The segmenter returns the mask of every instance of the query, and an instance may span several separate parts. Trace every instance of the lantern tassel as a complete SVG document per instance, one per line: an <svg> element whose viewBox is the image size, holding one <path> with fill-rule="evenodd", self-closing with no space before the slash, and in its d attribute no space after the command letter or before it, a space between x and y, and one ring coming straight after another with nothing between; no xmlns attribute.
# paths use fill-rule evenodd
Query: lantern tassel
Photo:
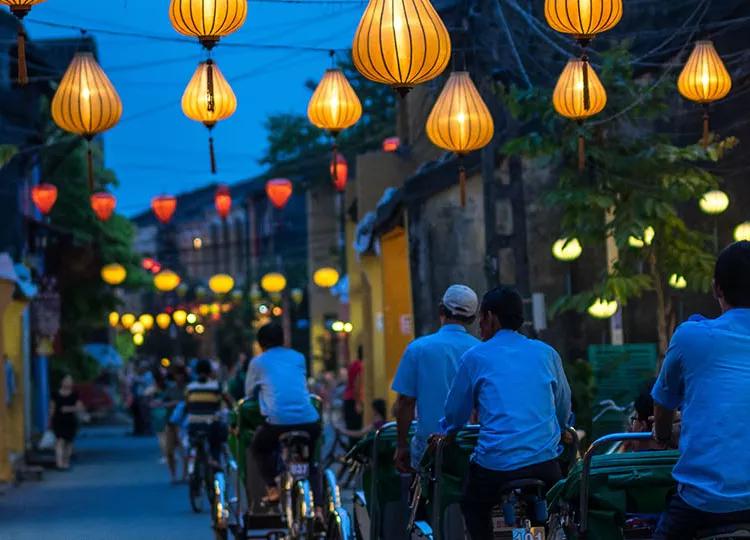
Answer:
<svg viewBox="0 0 750 540"><path fill-rule="evenodd" d="M330 167L331 177L332 182L334 186L336 185L337 175L338 162L337 157L337 151L338 147L337 146L336 140L335 138L332 147L332 166Z"/></svg>
<svg viewBox="0 0 750 540"><path fill-rule="evenodd" d="M25 45L25 35L23 26L19 24L17 36L17 83L21 86L28 84L28 78Z"/></svg>
<svg viewBox="0 0 750 540"><path fill-rule="evenodd" d="M704 148L708 147L709 141L709 113L708 104L704 105L703 118L703 130L701 143Z"/></svg>
<svg viewBox="0 0 750 540"><path fill-rule="evenodd" d="M462 158L458 158L460 159L458 172L459 172L459 181L460 201L461 207L465 209L466 203L466 170Z"/></svg>
<svg viewBox="0 0 750 540"><path fill-rule="evenodd" d="M206 79L207 83L207 111L211 112L215 111L214 85L213 74L213 61L209 58L206 63L207 65Z"/></svg>
<svg viewBox="0 0 750 540"><path fill-rule="evenodd" d="M583 172L585 168L585 140L583 134L578 134L578 171Z"/></svg>
<svg viewBox="0 0 750 540"><path fill-rule="evenodd" d="M583 54L581 58L583 63L582 68L583 97L583 107L586 112L591 109L589 86L588 59L587 55Z"/></svg>
<svg viewBox="0 0 750 540"><path fill-rule="evenodd" d="M209 149L210 157L211 171L212 175L217 173L216 161L213 140L213 138L210 134L209 139Z"/></svg>
<svg viewBox="0 0 750 540"><path fill-rule="evenodd" d="M88 180L89 191L93 194L94 188L94 172L93 155L90 142L89 143L87 153Z"/></svg>

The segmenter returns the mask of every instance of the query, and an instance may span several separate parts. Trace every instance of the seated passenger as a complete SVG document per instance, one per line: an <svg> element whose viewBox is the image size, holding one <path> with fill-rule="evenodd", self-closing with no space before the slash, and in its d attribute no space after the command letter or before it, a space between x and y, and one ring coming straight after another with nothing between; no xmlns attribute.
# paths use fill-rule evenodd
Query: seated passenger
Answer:
<svg viewBox="0 0 750 540"><path fill-rule="evenodd" d="M234 405L231 397L224 393L220 384L213 376L213 369L210 360L203 359L197 362L195 369L197 379L187 385L185 392L185 406L184 411L187 416L187 432L191 440L196 437L205 434L208 438L213 465L218 466L221 460L222 445L227 440L228 430L226 425L219 417L223 402L230 406Z"/></svg>
<svg viewBox="0 0 750 540"><path fill-rule="evenodd" d="M277 503L281 495L276 480L279 472L277 455L280 435L292 431L302 431L308 433L310 440L310 469L313 476L311 483L316 497L316 504L319 504L320 485L314 461L314 449L321 432L318 413L311 401L311 396L307 386L305 358L302 354L284 346L284 331L278 324L271 323L260 328L257 334L257 341L263 352L251 361L247 372L246 392L249 397L257 398L265 421L256 431L252 443L252 451L267 489L266 503Z"/></svg>
<svg viewBox="0 0 750 540"><path fill-rule="evenodd" d="M665 445L673 442L673 418L676 410L681 409L680 457L673 472L679 490L660 519L654 538L660 540L691 539L698 529L741 522L750 522L750 433L743 417L750 407L750 272L750 241L731 244L719 254L714 273L714 293L723 314L718 318L682 323L673 335L658 378L652 390L654 402L654 432L656 440Z"/></svg>
<svg viewBox="0 0 750 540"><path fill-rule="evenodd" d="M571 415L571 393L559 356L555 350L543 342L530 339L518 332L523 323L523 301L518 292L509 287L499 287L486 293L480 306L480 330L484 342L464 354L445 403L445 416L441 421L441 427L449 439L466 424L475 409L480 428L478 439L464 487L462 509L470 537L474 540L488 540L493 537L492 508L499 503L499 487L511 480L536 479L544 481L548 489L562 477L557 457L561 433Z"/></svg>

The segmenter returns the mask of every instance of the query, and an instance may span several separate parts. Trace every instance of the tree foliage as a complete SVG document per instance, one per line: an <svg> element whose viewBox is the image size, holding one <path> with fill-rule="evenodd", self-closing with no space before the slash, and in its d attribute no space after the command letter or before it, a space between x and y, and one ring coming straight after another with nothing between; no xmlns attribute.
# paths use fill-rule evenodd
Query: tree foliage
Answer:
<svg viewBox="0 0 750 540"><path fill-rule="evenodd" d="M551 105L551 88L511 89L504 95L509 110L522 124L522 135L505 143L504 152L534 158L539 165L552 167L558 180L547 196L547 204L562 210L560 237L577 237L586 249L603 248L608 238L614 238L620 255L610 272L603 263L600 277L586 290L559 298L553 307L553 312L572 309L583 312L596 298L616 299L622 305L648 291L656 292L660 343L662 352L675 323L671 300L666 291L668 277L675 274L685 277L690 288L705 292L710 285L714 256L711 236L690 225L684 218L686 205L694 205L704 193L719 186L722 179L711 171L711 166L738 143L734 138L712 138L707 148L697 144L677 145L664 130L670 119L669 105L675 96L674 78L663 75L634 77L626 45L620 45L601 55L597 69L608 94L608 107L598 116L580 126L559 116ZM582 174L576 168L578 134L583 134L587 142L587 167ZM656 236L651 244L639 250L629 247L629 237L642 238L647 227L653 227Z"/></svg>

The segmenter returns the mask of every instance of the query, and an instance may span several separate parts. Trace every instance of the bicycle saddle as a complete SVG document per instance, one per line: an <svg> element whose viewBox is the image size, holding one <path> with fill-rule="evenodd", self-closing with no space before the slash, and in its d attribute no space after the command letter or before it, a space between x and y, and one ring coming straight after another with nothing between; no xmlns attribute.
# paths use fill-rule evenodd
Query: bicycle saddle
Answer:
<svg viewBox="0 0 750 540"><path fill-rule="evenodd" d="M547 485L543 481L536 479L519 479L504 483L500 487L500 492L505 493L519 489L525 490L536 489L540 489L544 491Z"/></svg>
<svg viewBox="0 0 750 540"><path fill-rule="evenodd" d="M308 445L310 441L310 437L308 433L303 431L291 431L283 434L279 437L280 444L287 446Z"/></svg>
<svg viewBox="0 0 750 540"><path fill-rule="evenodd" d="M739 523L733 524L725 525L699 530L695 536L696 540L702 540L746 538L750 539L750 523Z"/></svg>

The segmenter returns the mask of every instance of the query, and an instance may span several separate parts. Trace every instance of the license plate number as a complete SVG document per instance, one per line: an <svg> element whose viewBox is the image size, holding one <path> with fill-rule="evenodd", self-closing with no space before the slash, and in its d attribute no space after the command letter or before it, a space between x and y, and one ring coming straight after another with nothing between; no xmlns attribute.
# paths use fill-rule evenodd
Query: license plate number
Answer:
<svg viewBox="0 0 750 540"><path fill-rule="evenodd" d="M290 472L292 476L299 477L303 477L308 475L309 465L306 463L291 463L290 466Z"/></svg>
<svg viewBox="0 0 750 540"><path fill-rule="evenodd" d="M523 528L513 528L512 539L515 540L545 540L545 532L543 527L533 527L529 529Z"/></svg>

